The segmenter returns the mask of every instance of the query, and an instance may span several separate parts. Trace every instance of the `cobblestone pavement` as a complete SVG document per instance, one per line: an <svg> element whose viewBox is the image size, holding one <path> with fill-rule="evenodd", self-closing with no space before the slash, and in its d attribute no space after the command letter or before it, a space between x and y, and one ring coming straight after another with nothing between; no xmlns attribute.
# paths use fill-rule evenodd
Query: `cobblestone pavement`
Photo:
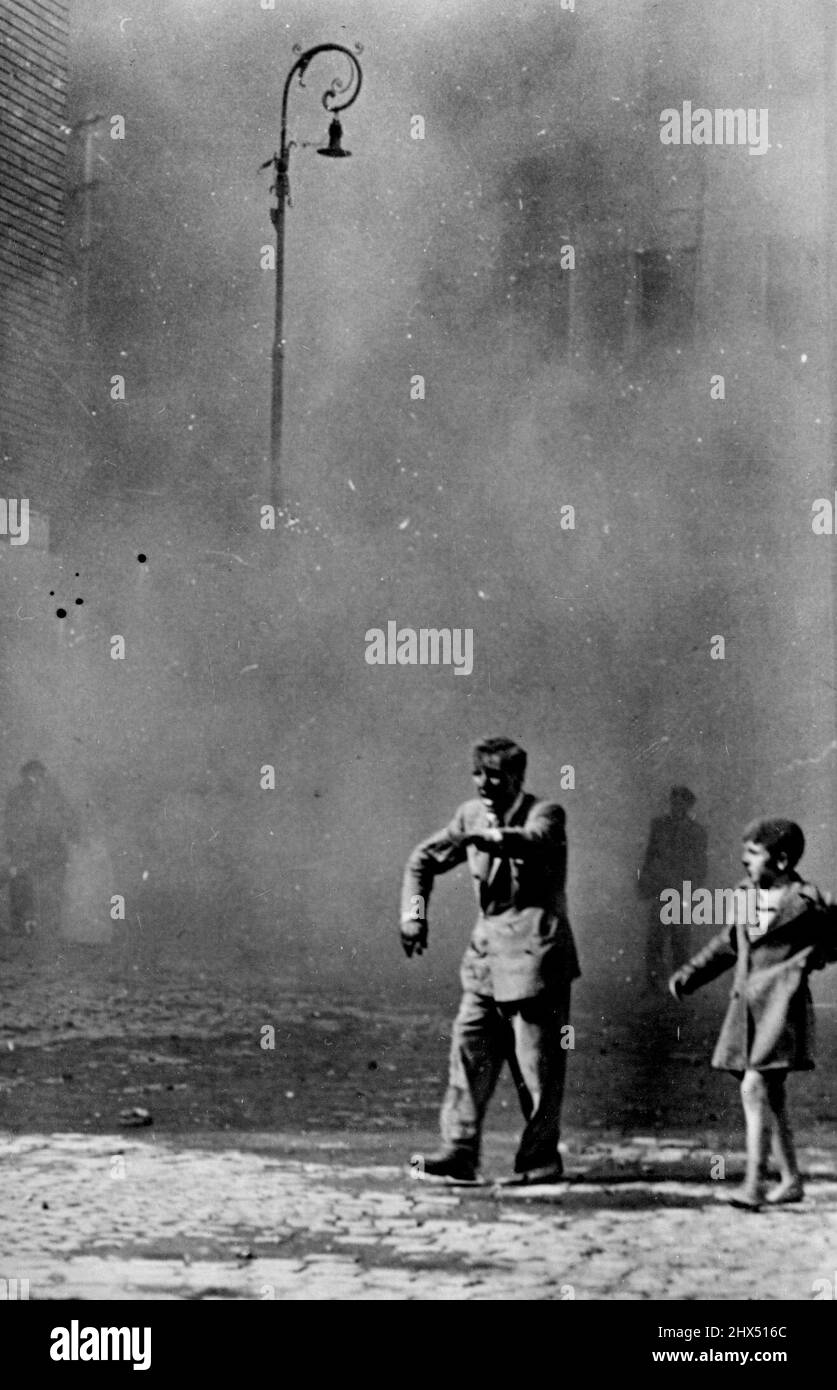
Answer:
<svg viewBox="0 0 837 1390"><path fill-rule="evenodd" d="M837 1174L832 1156L820 1149L804 1153L809 1195L803 1205L751 1215L728 1208L719 1200L727 1183L708 1180L713 1155L692 1145L639 1137L629 1143L599 1142L569 1147L566 1184L523 1196L480 1190L444 1189L412 1181L375 1133L351 1142L344 1137L202 1136L188 1140L64 1134L47 1136L5 1136L0 1143L0 1276L28 1280L31 1299L478 1300L604 1299L611 1300L814 1299L837 1267ZM490 1143L496 1172L512 1154L507 1138L494 1134Z"/></svg>
<svg viewBox="0 0 837 1390"><path fill-rule="evenodd" d="M0 1280L28 1280L31 1299L406 1299L810 1300L837 1282L837 1111L832 1080L837 1062L837 1012L829 995L821 998L819 1069L793 1082L791 1106L809 1179L805 1204L750 1216L718 1201L741 1174L742 1123L736 1086L707 1067L719 1005L680 1010L665 999L614 1009L608 991L579 990L565 1111L567 1184L537 1193L498 1196L496 1189L447 1190L413 1182L405 1166L411 1150L436 1147L435 1123L444 1077L454 994L430 1006L355 989L231 963L136 960L132 943L104 954L85 949L38 954L26 943L0 938ZM511 1172L521 1114L507 1077L491 1104L484 1165L491 1177ZM119 1130L124 1111L147 1110L147 1128Z"/></svg>

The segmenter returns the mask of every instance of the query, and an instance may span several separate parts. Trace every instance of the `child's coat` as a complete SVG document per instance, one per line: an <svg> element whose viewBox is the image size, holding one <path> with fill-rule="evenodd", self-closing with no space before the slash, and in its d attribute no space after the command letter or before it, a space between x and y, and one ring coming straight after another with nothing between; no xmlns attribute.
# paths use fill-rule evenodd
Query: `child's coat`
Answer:
<svg viewBox="0 0 837 1390"><path fill-rule="evenodd" d="M712 1059L713 1067L741 1074L746 1069L764 1070L779 1069L807 1070L813 1068L814 1016L808 981L809 972L837 959L837 909L826 904L816 887L794 876L787 888L772 928L750 941L745 923L725 928L672 977L686 995L735 966L729 1005Z"/></svg>

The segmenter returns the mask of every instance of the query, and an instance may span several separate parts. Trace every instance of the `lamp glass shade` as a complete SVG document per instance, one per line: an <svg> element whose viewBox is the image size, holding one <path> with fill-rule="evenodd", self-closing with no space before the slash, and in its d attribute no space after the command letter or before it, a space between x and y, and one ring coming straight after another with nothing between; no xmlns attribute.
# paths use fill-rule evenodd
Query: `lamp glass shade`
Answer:
<svg viewBox="0 0 837 1390"><path fill-rule="evenodd" d="M342 127L340 122L335 116L329 125L328 138L328 145L318 149L317 153L325 157L334 158L350 157L351 152L343 149L341 144L342 136Z"/></svg>

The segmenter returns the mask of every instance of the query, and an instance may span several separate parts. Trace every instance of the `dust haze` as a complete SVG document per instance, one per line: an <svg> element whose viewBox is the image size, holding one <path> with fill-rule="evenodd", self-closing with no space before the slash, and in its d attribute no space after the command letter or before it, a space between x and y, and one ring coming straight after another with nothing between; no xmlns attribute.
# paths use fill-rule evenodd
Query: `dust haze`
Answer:
<svg viewBox="0 0 837 1390"><path fill-rule="evenodd" d="M27 756L42 756L86 820L106 837L128 918L115 929L142 944L143 969L203 959L335 983L373 998L454 997L456 965L473 913L466 873L440 884L431 912L431 953L407 965L397 942L398 885L406 853L470 795L469 744L484 733L509 733L529 750L531 789L562 801L568 816L570 909L587 988L605 985L629 1008L640 970L642 924L635 886L649 825L674 782L690 785L709 836L711 882L737 878L740 826L760 811L799 818L810 841L804 869L826 888L833 884L833 657L829 559L810 530L810 502L830 493L827 337L815 287L825 234L799 197L825 157L816 139L805 170L774 150L762 161L737 150L664 152L658 137L659 109L689 99L760 106L757 35L746 70L721 60L753 5L660 6L580 0L574 15L555 4L351 4L133 3L129 22L110 0L76 4L69 123L99 111L89 295L89 380L68 355L67 458L58 461L60 554L22 557L4 686L3 785ZM281 91L293 47L327 41L363 44L364 89L343 120L349 161L318 160L328 121L319 99L340 64L321 58L291 94L292 151L285 268L284 512L273 532L258 525L266 502L274 278L259 263L272 238L266 161L278 147ZM698 273L716 276L711 340L696 321L682 340L663 323L640 340L626 325L623 265L659 239L686 248L696 224L703 238ZM394 619L401 625L474 628L474 671L366 665L364 632ZM746 310L766 224L773 246L796 248L769 332ZM803 16L790 30L797 73L823 80ZM727 368L728 396L707 436L708 377ZM79 199L68 202L70 268L79 283ZM559 268L563 244L576 245L581 288ZM126 401L108 399L112 374L125 375ZM110 661L108 640L125 635L126 661ZM259 789L264 764L276 767L276 790ZM125 140L108 138L114 113L125 116ZM426 377L426 400L411 400L412 375ZM725 661L709 659L714 635L726 636ZM424 116L425 140L410 139L412 115ZM78 332L78 292L69 301L70 329ZM575 508L575 530L561 529L564 506ZM85 603L58 621L56 602Z"/></svg>

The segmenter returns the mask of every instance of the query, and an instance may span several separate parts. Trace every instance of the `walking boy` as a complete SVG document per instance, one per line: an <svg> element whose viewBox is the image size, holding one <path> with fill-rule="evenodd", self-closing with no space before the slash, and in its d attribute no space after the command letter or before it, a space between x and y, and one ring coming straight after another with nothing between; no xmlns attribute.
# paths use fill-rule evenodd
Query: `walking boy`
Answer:
<svg viewBox="0 0 837 1390"><path fill-rule="evenodd" d="M807 980L811 971L837 960L837 912L825 903L816 886L803 881L794 869L804 850L804 834L796 823L781 819L762 819L745 828L742 860L747 877L742 886L754 889L756 912L734 914L745 919L726 927L670 979L669 988L678 1000L734 966L731 998L712 1060L713 1067L732 1072L740 1081L746 1128L747 1156L745 1183L731 1200L733 1205L755 1211L765 1202L775 1204L801 1201L803 1193L785 1101L785 1084L789 1071L813 1069L813 1008ZM778 1187L764 1194L771 1137L773 1157L781 1175Z"/></svg>

